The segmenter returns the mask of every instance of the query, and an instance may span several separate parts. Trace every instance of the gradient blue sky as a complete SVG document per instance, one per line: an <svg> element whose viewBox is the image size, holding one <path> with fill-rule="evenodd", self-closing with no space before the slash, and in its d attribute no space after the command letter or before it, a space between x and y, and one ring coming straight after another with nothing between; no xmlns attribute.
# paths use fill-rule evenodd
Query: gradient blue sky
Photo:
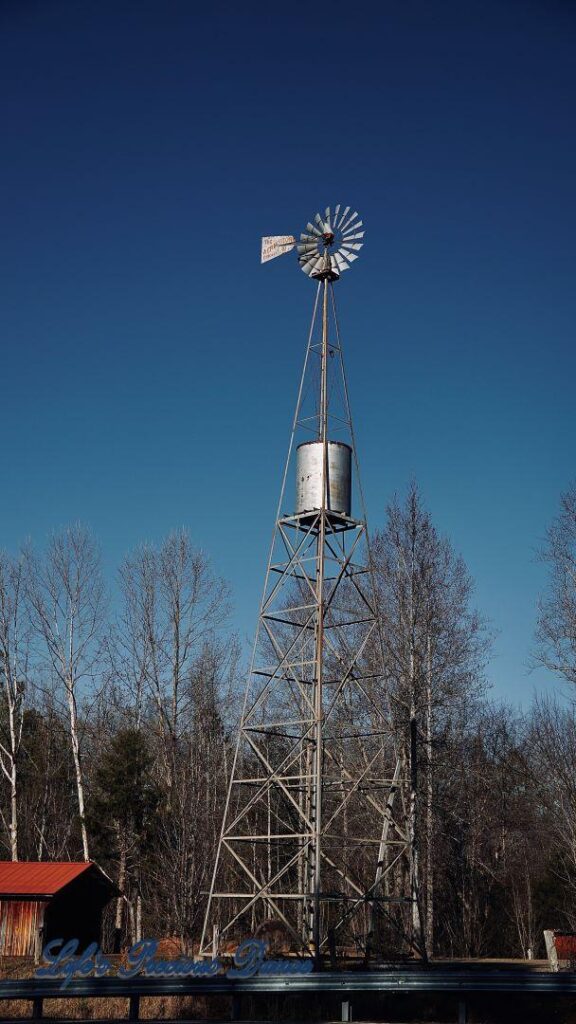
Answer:
<svg viewBox="0 0 576 1024"><path fill-rule="evenodd" d="M409 0L321 4L221 3L202 5L182 0L0 0L1 92L0 231L2 471L0 544L12 550L28 535L41 545L52 530L78 518L90 524L101 543L109 580L125 551L183 524L233 585L236 629L248 638L254 624L314 289L290 257L259 267L259 235L299 231L320 206L342 202L358 208L368 229L362 258L337 288L370 525L381 525L386 502L415 476L441 533L448 534L475 576L477 604L500 632L489 674L496 695L525 703L547 675L526 673L537 600L545 579L534 553L569 481L575 476L576 4L559 0Z"/></svg>

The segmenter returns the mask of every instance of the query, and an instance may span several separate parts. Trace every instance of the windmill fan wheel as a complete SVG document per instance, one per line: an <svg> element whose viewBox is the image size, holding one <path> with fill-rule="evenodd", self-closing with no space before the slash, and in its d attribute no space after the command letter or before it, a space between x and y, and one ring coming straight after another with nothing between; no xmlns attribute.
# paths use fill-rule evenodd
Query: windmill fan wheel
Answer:
<svg viewBox="0 0 576 1024"><path fill-rule="evenodd" d="M363 224L357 212L352 212L349 206L342 211L341 205L337 205L332 213L330 207L326 208L324 216L317 213L313 223L309 222L300 236L300 241L297 246L299 264L304 272L311 278L335 280L356 260L363 245L364 231L360 230Z"/></svg>

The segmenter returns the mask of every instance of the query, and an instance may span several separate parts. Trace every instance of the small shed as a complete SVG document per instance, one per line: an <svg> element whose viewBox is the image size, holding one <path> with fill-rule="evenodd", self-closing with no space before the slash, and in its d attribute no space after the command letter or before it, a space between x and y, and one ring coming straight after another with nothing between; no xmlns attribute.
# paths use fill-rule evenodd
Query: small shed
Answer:
<svg viewBox="0 0 576 1024"><path fill-rule="evenodd" d="M52 939L61 938L65 940L78 937L81 950L94 941L100 942L103 909L118 890L110 878L94 862L20 862L2 861L0 865L0 956L39 956L44 945Z"/></svg>

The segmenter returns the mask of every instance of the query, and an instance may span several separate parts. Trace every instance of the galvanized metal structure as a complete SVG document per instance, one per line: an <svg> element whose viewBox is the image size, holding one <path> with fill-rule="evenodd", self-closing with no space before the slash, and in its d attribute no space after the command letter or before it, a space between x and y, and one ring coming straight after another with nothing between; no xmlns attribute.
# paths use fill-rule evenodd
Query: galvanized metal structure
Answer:
<svg viewBox="0 0 576 1024"><path fill-rule="evenodd" d="M321 441L309 441L298 445L296 471L296 500L295 511L297 515L307 512L316 513L322 508L323 492L322 488L323 480L322 468L325 456L327 463L326 505L329 510L347 516L351 515L351 462L352 450L349 445L340 442L328 441L325 454L324 445Z"/></svg>
<svg viewBox="0 0 576 1024"><path fill-rule="evenodd" d="M273 922L284 935L284 948L321 959L328 953L335 964L339 951L363 953L413 943L413 905L416 897L411 838L407 830L406 771L397 756L382 672L382 650L366 523L332 282L356 259L365 237L358 215L338 206L308 224L297 246L300 266L318 285L276 519L239 735L201 942L201 955L215 955L235 940ZM262 262L295 248L293 235L263 239Z"/></svg>

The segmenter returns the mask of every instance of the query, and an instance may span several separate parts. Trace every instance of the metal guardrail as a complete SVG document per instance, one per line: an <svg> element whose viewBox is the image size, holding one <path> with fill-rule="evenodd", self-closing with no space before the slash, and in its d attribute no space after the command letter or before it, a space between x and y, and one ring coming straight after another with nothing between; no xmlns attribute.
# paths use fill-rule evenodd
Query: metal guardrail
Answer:
<svg viewBox="0 0 576 1024"><path fill-rule="evenodd" d="M328 994L340 996L343 1020L351 1020L351 1006L354 995L367 995L403 993L457 994L460 999L471 993L516 993L564 996L576 996L576 972L556 973L518 968L501 968L433 967L397 968L367 972L330 972L290 977L256 977L234 980L226 977L157 979L139 976L133 979L121 979L113 977L74 979L64 989L60 979L37 980L33 979L0 981L0 1017L2 1017L2 1002L9 1000L24 1000L32 1003L33 1015L24 1019L38 1021L43 1020L43 1002L48 999L120 998L129 1000L129 1021L139 1021L140 1000L147 997L170 996L201 996L224 995L231 997L231 1020L239 1019L240 997L262 995ZM460 1013L459 1020L465 1019L465 1009Z"/></svg>
<svg viewBox="0 0 576 1024"><path fill-rule="evenodd" d="M404 991L435 992L483 991L488 992L516 991L545 992L560 994L576 993L576 972L557 973L531 970L499 968L431 968L405 968L366 972L330 972L291 977L257 977L235 980L224 977L195 979L181 978L148 978L140 976L133 979L103 978L74 979L63 989L61 980L12 979L0 981L0 1000L13 999L99 997L160 996L223 995L279 993L399 992Z"/></svg>

